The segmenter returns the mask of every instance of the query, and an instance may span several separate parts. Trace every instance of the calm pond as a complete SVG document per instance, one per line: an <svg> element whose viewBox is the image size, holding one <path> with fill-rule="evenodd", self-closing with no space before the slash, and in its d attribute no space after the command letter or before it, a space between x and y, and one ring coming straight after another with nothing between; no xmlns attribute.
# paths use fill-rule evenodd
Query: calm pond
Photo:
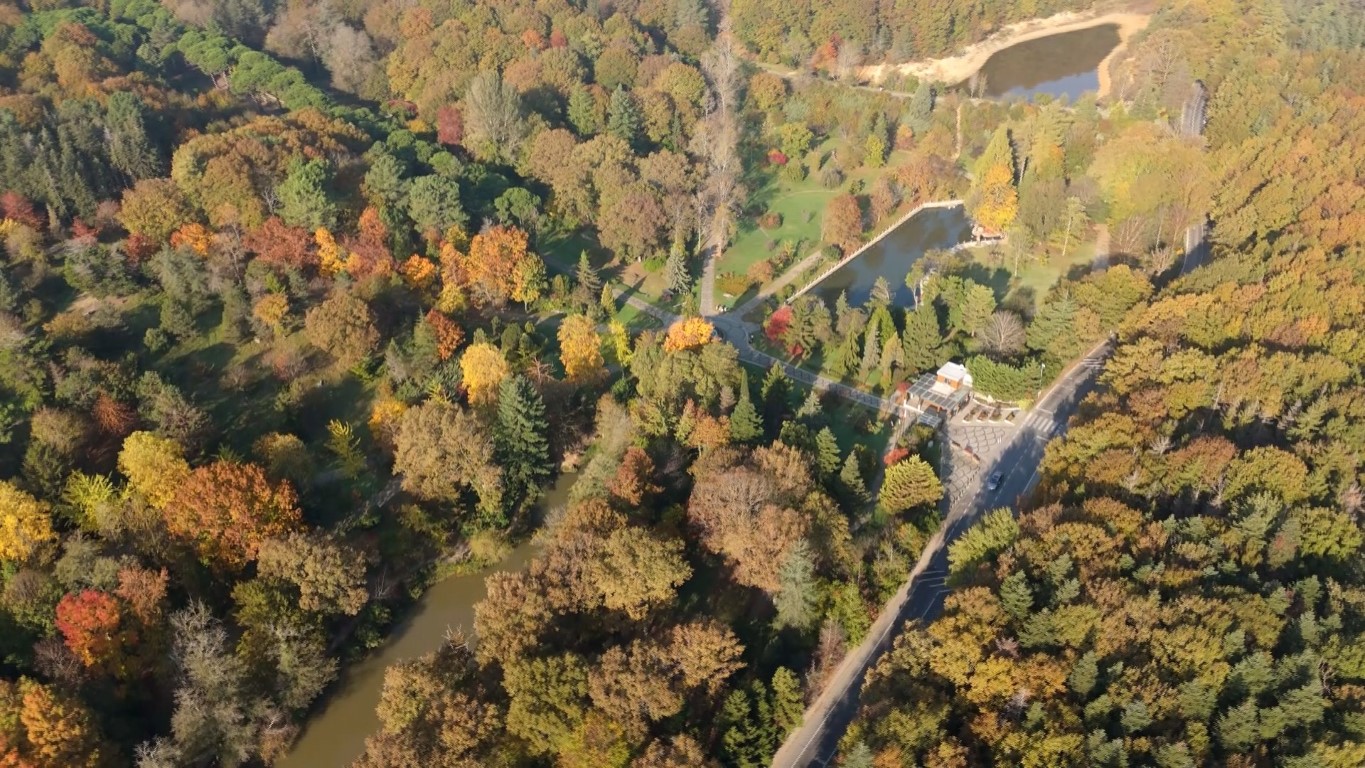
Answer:
<svg viewBox="0 0 1365 768"><path fill-rule="evenodd" d="M1057 34L1019 43L996 53L988 59L979 72L985 79L983 95L995 98L1031 98L1037 94L1048 94L1055 97L1066 97L1073 101L1086 91L1097 91L1099 84L1098 66L1120 43L1118 25L1108 24L1090 28Z"/></svg>
<svg viewBox="0 0 1365 768"><path fill-rule="evenodd" d="M951 208L931 208L921 211L813 288L811 292L832 307L841 291L847 291L849 304L857 307L866 301L877 278L884 276L892 292L894 305L909 306L912 302L912 294L903 281L911 266L929 250L950 248L969 239L971 235L971 223L961 206Z"/></svg>
<svg viewBox="0 0 1365 768"><path fill-rule="evenodd" d="M492 568L472 574L452 577L432 585L376 654L346 668L336 688L330 692L322 706L305 725L303 733L288 756L277 764L283 768L345 768L363 752L365 738L380 727L375 708L378 703L385 669L393 664L422 655L439 647L448 628L457 628L471 634L474 623L474 605L486 596L485 579L491 573L521 569L534 557L537 548L528 542L520 545L505 559ZM564 473L541 501L541 509L551 509L567 502L569 490L578 475Z"/></svg>

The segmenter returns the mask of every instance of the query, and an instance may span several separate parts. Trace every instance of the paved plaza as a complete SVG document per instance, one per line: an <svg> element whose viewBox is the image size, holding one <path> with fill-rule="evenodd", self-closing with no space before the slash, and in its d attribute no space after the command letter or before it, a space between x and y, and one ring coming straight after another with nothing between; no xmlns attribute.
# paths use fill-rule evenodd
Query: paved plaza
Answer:
<svg viewBox="0 0 1365 768"><path fill-rule="evenodd" d="M951 510L955 509L974 495L980 484L983 467L991 465L998 454L1010 443L1018 429L1018 420L1022 418L1022 413L1017 413L1014 422L1003 420L965 420L964 416L972 411L970 407L964 413L954 416L947 425L947 433L951 449L951 456L945 484Z"/></svg>

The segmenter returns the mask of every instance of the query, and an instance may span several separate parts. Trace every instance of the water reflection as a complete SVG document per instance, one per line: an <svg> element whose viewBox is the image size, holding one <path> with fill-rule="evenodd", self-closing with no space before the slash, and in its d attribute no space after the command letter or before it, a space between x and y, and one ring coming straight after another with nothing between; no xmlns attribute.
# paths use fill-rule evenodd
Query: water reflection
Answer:
<svg viewBox="0 0 1365 768"><path fill-rule="evenodd" d="M308 722L299 740L286 758L276 764L282 768L342 768L358 758L363 751L365 738L380 727L375 707L378 702L385 669L393 664L422 655L439 647L448 628L460 628L468 634L473 630L474 606L486 596L485 579L490 573L522 569L538 551L529 543L523 543L494 568L474 574L451 577L432 586L376 654L346 668L341 683ZM576 475L564 474L547 494L541 506L548 509L565 503Z"/></svg>
<svg viewBox="0 0 1365 768"><path fill-rule="evenodd" d="M989 58L978 73L985 78L983 95L995 98L1030 98L1037 93L1074 100L1086 91L1097 91L1099 84L1098 66L1118 45L1120 41L1118 25L1109 24L1049 36L1019 43L996 53Z"/></svg>
<svg viewBox="0 0 1365 768"><path fill-rule="evenodd" d="M949 248L970 239L971 224L962 206L952 208L932 208L921 211L815 287L812 292L832 306L841 291L847 291L849 303L856 306L866 301L877 278L884 276L892 292L893 304L908 307L912 301L911 290L905 286L905 277L912 265L929 250Z"/></svg>

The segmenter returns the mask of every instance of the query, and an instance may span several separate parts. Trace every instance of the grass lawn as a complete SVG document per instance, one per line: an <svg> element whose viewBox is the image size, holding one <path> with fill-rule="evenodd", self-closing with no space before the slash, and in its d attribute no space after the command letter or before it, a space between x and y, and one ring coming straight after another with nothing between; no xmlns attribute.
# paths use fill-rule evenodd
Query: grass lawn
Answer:
<svg viewBox="0 0 1365 768"><path fill-rule="evenodd" d="M547 263L547 270L552 274L567 274L572 278L582 252L588 252L590 264L597 268L599 275L604 282L613 282L626 287L629 293L662 308L676 311L678 302L666 302L662 300L665 285L662 265L651 270L645 262L614 263L614 256L600 245L590 231L583 230L549 232L542 235L538 243L539 251ZM693 265L693 274L700 275L700 265Z"/></svg>
<svg viewBox="0 0 1365 768"><path fill-rule="evenodd" d="M1021 264L1017 275L1010 275L1013 266L1008 255L994 248L971 249L966 251L976 263L982 266L991 277L989 282L998 292L1005 288L1003 281L1008 280L1008 292L1002 302L1004 306L1017 308L1028 307L1035 309L1060 280L1067 277L1075 278L1088 272L1093 264L1096 244L1093 231L1063 258L1055 254L1044 261L1037 260ZM983 279L977 276L978 283Z"/></svg>
<svg viewBox="0 0 1365 768"><path fill-rule="evenodd" d="M1031 291L1036 305L1040 303L1052 287L1061 279L1071 274L1072 270L1079 267L1083 274L1093 263L1096 244L1092 235L1069 252L1065 259L1055 255L1045 262L1038 262L1022 265L1016 278L1015 292L1023 293Z"/></svg>
<svg viewBox="0 0 1365 768"><path fill-rule="evenodd" d="M776 250L768 247L769 243L791 243L796 249L791 261L803 259L822 245L820 235L824 209L833 197L847 192L853 183L862 183L864 190L878 177L903 160L906 153L893 152L885 165L877 169L859 168L849 173L843 184L831 190L820 184L818 171L844 140L828 139L809 154L806 160L808 174L800 181L793 181L777 170L765 171L765 180L750 196L733 242L723 255L718 265L718 273L746 274L753 265L775 254ZM782 225L770 231L758 227L758 217L766 212L776 212L782 216ZM719 302L730 308L738 298L722 295L717 296Z"/></svg>
<svg viewBox="0 0 1365 768"><path fill-rule="evenodd" d="M622 322L631 333L635 334L645 330L658 328L662 325L659 319L628 304L624 304L617 310L616 318Z"/></svg>

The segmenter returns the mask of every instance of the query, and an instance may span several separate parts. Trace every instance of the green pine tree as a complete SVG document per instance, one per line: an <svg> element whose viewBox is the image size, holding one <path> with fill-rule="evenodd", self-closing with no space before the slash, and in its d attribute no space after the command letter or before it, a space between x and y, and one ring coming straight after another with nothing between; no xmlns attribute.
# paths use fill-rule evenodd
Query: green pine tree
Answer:
<svg viewBox="0 0 1365 768"><path fill-rule="evenodd" d="M683 294L689 292L691 285L691 277L688 271L686 251L680 238L675 238L664 266L664 279L667 288L676 294Z"/></svg>
<svg viewBox="0 0 1365 768"><path fill-rule="evenodd" d="M880 358L880 346L878 338L879 325L869 325L865 336L863 352L859 370L859 378L865 380L878 365Z"/></svg>
<svg viewBox="0 0 1365 768"><path fill-rule="evenodd" d="M853 504L861 504L867 501L867 490L861 472L857 458L856 453L851 451L846 457L840 472L840 484L843 488L846 499Z"/></svg>
<svg viewBox="0 0 1365 768"><path fill-rule="evenodd" d="M736 768L761 768L768 763L763 752L763 735L759 726L755 721L751 697L745 690L736 689L727 696L720 715L721 737L721 752L725 763Z"/></svg>
<svg viewBox="0 0 1365 768"><path fill-rule="evenodd" d="M1029 616L1033 602L1033 596L1026 576L1023 571L1016 571L1002 581L999 591L999 595L1002 606L1009 615L1019 621L1024 621Z"/></svg>
<svg viewBox="0 0 1365 768"><path fill-rule="evenodd" d="M869 294L869 297L866 304L869 309L874 312L878 309L887 308L891 303L892 297L889 283L884 276L879 276L874 282Z"/></svg>
<svg viewBox="0 0 1365 768"><path fill-rule="evenodd" d="M838 764L843 768L874 768L873 755L867 744L860 739L843 757L842 762Z"/></svg>
<svg viewBox="0 0 1365 768"><path fill-rule="evenodd" d="M791 548L779 571L779 590L774 601L777 613L774 623L776 627L808 630L818 617L818 593L813 558L808 543L802 538Z"/></svg>
<svg viewBox="0 0 1365 768"><path fill-rule="evenodd" d="M840 469L840 451L836 437L829 427L824 427L816 434L817 466L821 478L830 478Z"/></svg>
<svg viewBox="0 0 1365 768"><path fill-rule="evenodd" d="M607 130L633 148L637 147L640 137L642 121L639 107L633 96L622 88L618 87L611 97L609 104Z"/></svg>
<svg viewBox="0 0 1365 768"><path fill-rule="evenodd" d="M147 130L145 114L140 98L131 92L121 91L110 94L106 108L105 125L108 143L107 147L110 164L132 181L159 175L164 165L161 156Z"/></svg>
<svg viewBox="0 0 1365 768"><path fill-rule="evenodd" d="M587 251L582 251L575 270L575 290L579 294L581 303L587 304L600 295L602 282L596 268L591 263Z"/></svg>
<svg viewBox="0 0 1365 768"><path fill-rule="evenodd" d="M571 91L568 103L567 116L570 123L581 137L588 138L600 132L602 127L600 118L597 112L594 98L586 87L578 85Z"/></svg>
<svg viewBox="0 0 1365 768"><path fill-rule="evenodd" d="M742 443L752 442L763 434L763 423L751 399L746 371L742 376L739 390L739 398L730 415L730 431L731 437L735 442Z"/></svg>
<svg viewBox="0 0 1365 768"><path fill-rule="evenodd" d="M286 177L277 189L280 206L280 216L287 224L312 230L333 227L338 210L328 191L332 185L331 172L325 160L318 158L307 161L297 158L291 162Z"/></svg>
<svg viewBox="0 0 1365 768"><path fill-rule="evenodd" d="M791 382L782 366L774 361L760 387L760 396L762 400L765 420L769 424L780 424L784 422L789 408L789 399L791 388Z"/></svg>
<svg viewBox="0 0 1365 768"><path fill-rule="evenodd" d="M822 405L819 392L813 388L808 393L802 404L795 413L796 418L806 420L813 420L822 413Z"/></svg>
<svg viewBox="0 0 1365 768"><path fill-rule="evenodd" d="M786 667L779 667L774 673L770 686L772 694L772 709L774 720L781 738L784 738L801 724L804 708L803 693L800 681L796 674Z"/></svg>
<svg viewBox="0 0 1365 768"><path fill-rule="evenodd" d="M754 746L754 752L758 757L760 765L768 765L771 757L775 752L780 740L773 713L771 694L761 679L754 679L750 685L750 699L753 703L753 719L755 726L756 742Z"/></svg>
<svg viewBox="0 0 1365 768"><path fill-rule="evenodd" d="M905 327L902 337L902 345L904 352L904 365L912 375L936 369L943 361L941 351L943 340L936 311L931 305L905 313Z"/></svg>
<svg viewBox="0 0 1365 768"><path fill-rule="evenodd" d="M551 476L551 467L548 439L548 423L543 399L525 376L517 375L507 378L500 387L494 436L496 461L503 471L504 499L508 509L515 513L528 508L539 496L544 483Z"/></svg>
<svg viewBox="0 0 1365 768"><path fill-rule="evenodd" d="M921 82L908 103L903 123L911 128L917 138L928 131L935 98L932 84L926 80Z"/></svg>

